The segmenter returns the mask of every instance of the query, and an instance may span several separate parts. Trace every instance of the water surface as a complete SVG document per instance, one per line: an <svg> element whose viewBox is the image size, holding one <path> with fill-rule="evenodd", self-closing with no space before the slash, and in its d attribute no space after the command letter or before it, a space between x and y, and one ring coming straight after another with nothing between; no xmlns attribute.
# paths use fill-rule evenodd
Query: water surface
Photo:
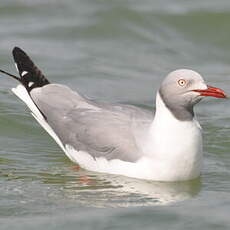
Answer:
<svg viewBox="0 0 230 230"><path fill-rule="evenodd" d="M154 97L161 81L167 73L178 68L191 68L201 73L209 84L222 88L229 93L230 59L229 29L230 13L230 1L220 1L142 0L107 0L65 0L2 0L0 4L0 67L15 74L11 51L14 46L19 46L27 51L51 82L63 83L92 98L113 102L123 102L152 108L154 104ZM95 173L76 168L43 129L34 121L25 105L16 98L9 89L17 84L3 75L0 80L0 214L1 229L133 229L229 229L230 165L230 113L229 100L206 99L196 107L196 113L203 128L205 161L202 177L190 182L164 183L133 179L120 176Z"/></svg>

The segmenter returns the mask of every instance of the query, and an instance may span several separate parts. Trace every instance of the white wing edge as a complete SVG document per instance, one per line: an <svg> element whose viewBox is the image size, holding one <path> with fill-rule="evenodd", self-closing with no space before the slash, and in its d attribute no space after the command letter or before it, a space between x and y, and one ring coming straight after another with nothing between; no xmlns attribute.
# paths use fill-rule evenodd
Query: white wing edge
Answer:
<svg viewBox="0 0 230 230"><path fill-rule="evenodd" d="M69 154L68 153L67 149L64 146L59 138L54 131L46 121L41 113L31 98L26 89L23 85L19 84L16 88L12 88L12 92L18 97L28 106L31 111L31 113L36 120L56 142L70 159L75 162L77 161Z"/></svg>

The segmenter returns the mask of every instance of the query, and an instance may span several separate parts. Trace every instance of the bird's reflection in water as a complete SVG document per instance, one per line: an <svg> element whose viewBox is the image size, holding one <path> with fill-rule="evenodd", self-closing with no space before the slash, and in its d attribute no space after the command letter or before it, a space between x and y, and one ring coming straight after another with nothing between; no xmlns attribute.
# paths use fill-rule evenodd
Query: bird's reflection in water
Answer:
<svg viewBox="0 0 230 230"><path fill-rule="evenodd" d="M73 174L65 179L62 176L61 184L64 197L71 200L71 201L79 203L84 206L105 207L118 207L141 206L166 205L192 198L199 193L201 186L201 180L199 177L198 179L184 182L158 182L136 179L117 175L103 174L86 171L79 168L72 169Z"/></svg>

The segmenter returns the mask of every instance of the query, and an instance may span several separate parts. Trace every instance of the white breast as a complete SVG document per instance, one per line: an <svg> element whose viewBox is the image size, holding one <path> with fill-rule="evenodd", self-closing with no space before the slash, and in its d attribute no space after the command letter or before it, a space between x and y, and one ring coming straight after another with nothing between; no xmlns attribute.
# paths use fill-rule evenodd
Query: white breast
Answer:
<svg viewBox="0 0 230 230"><path fill-rule="evenodd" d="M202 164L202 141L201 128L197 120L193 119L192 121L180 121L174 117L172 113L168 109L165 105L158 93L156 103L157 109L154 120L152 124L149 132L149 136L144 147L144 151L145 151L149 158L153 159L153 167L158 173L160 180L166 180L170 181L175 180L185 180L192 179L199 176Z"/></svg>

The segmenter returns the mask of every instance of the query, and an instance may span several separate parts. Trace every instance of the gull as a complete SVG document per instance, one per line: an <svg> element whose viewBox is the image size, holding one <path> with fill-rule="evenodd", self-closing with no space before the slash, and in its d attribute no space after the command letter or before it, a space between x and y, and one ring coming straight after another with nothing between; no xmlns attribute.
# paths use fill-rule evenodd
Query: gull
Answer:
<svg viewBox="0 0 230 230"><path fill-rule="evenodd" d="M18 86L12 89L13 93L21 99L30 109L31 113L38 122L50 135L57 143L69 158L72 161L78 164L84 169L104 173L117 174L142 179L158 181L182 181L189 180L199 177L201 173L203 156L201 127L195 116L193 107L205 97L209 96L219 98L227 98L224 90L207 85L199 73L188 69L179 69L168 74L161 84L156 95L156 112L129 105L115 103L99 102L91 100L66 86L50 82L22 49L15 47L12 51L16 67L19 73L20 77L13 75L2 70L0 72L7 74L20 82Z"/></svg>

